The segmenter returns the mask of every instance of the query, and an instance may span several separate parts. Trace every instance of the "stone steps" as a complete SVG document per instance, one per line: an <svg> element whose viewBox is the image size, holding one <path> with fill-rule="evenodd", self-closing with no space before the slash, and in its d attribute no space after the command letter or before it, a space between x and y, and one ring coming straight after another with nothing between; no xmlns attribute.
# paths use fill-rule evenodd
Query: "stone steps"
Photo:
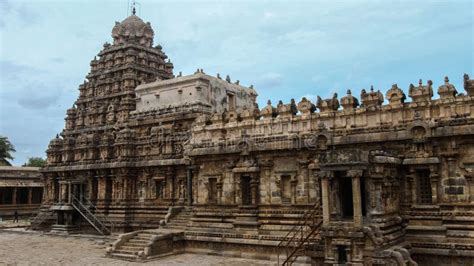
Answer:
<svg viewBox="0 0 474 266"><path fill-rule="evenodd" d="M113 257L126 259L131 260L136 260L139 252L144 250L149 242L154 233L152 232L143 231L138 233L126 242L115 249L111 256Z"/></svg>

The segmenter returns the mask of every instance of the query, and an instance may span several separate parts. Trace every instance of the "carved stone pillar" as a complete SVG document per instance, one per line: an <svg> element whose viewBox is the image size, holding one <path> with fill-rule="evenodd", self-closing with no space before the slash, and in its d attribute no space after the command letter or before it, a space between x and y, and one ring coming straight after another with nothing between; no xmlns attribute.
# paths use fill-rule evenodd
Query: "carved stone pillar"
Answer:
<svg viewBox="0 0 474 266"><path fill-rule="evenodd" d="M296 191L297 191L296 189L298 181L297 180L295 176L290 182L291 186L291 203L292 205L296 204L296 193L297 195Z"/></svg>
<svg viewBox="0 0 474 266"><path fill-rule="evenodd" d="M255 175L252 175L250 183L251 191L251 195L252 205L256 206L258 203L258 189L259 181L257 177L257 174L253 174Z"/></svg>
<svg viewBox="0 0 474 266"><path fill-rule="evenodd" d="M416 180L416 176L413 168L410 167L409 172L406 176L407 176L408 182L410 186L411 196L411 204L413 205L417 204L417 197Z"/></svg>
<svg viewBox="0 0 474 266"><path fill-rule="evenodd" d="M354 221L354 226L359 227L363 226L362 225L362 213L361 196L360 179L362 176L363 171L361 170L351 170L347 171L347 176L352 178L352 183L353 205L353 209L354 215L353 213Z"/></svg>
<svg viewBox="0 0 474 266"><path fill-rule="evenodd" d="M304 194L306 198L306 203L309 203L310 201L310 181L308 165L309 161L307 160L300 160L298 161L300 168L300 175L302 182L302 184L301 185L304 192Z"/></svg>
<svg viewBox="0 0 474 266"><path fill-rule="evenodd" d="M28 202L26 203L31 204L32 204L32 190L34 190L30 187L28 187Z"/></svg>
<svg viewBox="0 0 474 266"><path fill-rule="evenodd" d="M329 200L330 202L329 195L329 180L332 176L332 172L326 171L321 171L318 173L320 180L321 178L322 193L322 197L323 221L323 225L327 226L330 222L330 215Z"/></svg>
<svg viewBox="0 0 474 266"><path fill-rule="evenodd" d="M17 187L13 188L12 199L12 204L17 204L17 188L15 188Z"/></svg>
<svg viewBox="0 0 474 266"><path fill-rule="evenodd" d="M67 196L68 204L71 204L72 202L72 186L70 182L68 182L67 185L68 186L67 193L68 191Z"/></svg>
<svg viewBox="0 0 474 266"><path fill-rule="evenodd" d="M438 181L439 177L438 170L438 165L430 165L430 179L432 191L432 204L437 204L438 202Z"/></svg>
<svg viewBox="0 0 474 266"><path fill-rule="evenodd" d="M187 199L187 203L190 207L193 203L193 170L197 167L193 166L189 166L187 169L187 178L186 182L187 186L187 195L186 193Z"/></svg>

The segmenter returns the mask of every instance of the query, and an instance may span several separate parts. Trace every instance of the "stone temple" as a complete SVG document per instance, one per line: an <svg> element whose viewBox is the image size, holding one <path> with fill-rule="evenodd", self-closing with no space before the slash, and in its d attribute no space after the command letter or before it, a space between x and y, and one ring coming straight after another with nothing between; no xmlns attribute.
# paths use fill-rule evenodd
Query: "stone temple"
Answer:
<svg viewBox="0 0 474 266"><path fill-rule="evenodd" d="M447 78L437 91L439 98L433 99L435 87L430 80L409 86L407 99L405 92L395 84L385 93L375 89L363 90L359 99L349 91L342 97L293 100L259 108L256 103L257 92L226 77L208 75L201 68L190 76L173 75L173 66L161 46L153 44L154 33L151 26L134 14L112 27L113 44L106 43L90 64L91 68L79 90L79 97L67 112L64 130L49 143L47 165L42 171L45 184L44 200L41 211L32 224L36 229L67 233L96 232L101 234L122 233L107 251L108 256L130 260L145 260L179 252L191 252L272 260L281 264L303 263L321 265L474 265L474 81L464 74L464 92L460 94Z"/></svg>

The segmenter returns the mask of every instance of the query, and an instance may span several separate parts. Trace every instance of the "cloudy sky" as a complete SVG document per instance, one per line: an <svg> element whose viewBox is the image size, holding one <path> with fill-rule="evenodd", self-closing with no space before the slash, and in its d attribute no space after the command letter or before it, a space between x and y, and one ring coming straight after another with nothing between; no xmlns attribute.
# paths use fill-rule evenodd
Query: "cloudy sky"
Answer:
<svg viewBox="0 0 474 266"><path fill-rule="evenodd" d="M329 97L336 91L341 98L349 88L358 96L362 88L373 86L385 93L394 82L406 91L410 83L418 83L418 79L433 80L436 89L447 75L458 90L462 92L462 74L467 73L473 75L474 41L473 0L441 1L219 1L140 0L137 13L146 21L150 21L155 31L155 43L160 43L175 65L175 73L191 74L199 67L209 74L230 75L233 80L239 79L243 85L254 84L259 94L259 103L262 108L269 98L275 103L281 99L285 102L307 96L314 102L316 96ZM7 135L16 148L14 164L21 165L31 156L44 156L49 140L64 127L65 112L78 96L78 87L89 70L89 62L100 50L105 42L111 42L110 33L115 21L122 21L127 15L128 0L102 1L17 1L0 0L0 135Z"/></svg>

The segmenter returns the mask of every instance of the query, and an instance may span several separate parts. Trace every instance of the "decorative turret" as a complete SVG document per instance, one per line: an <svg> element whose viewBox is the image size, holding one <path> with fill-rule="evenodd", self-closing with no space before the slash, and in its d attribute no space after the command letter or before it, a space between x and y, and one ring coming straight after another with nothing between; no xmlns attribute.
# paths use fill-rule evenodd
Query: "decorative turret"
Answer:
<svg viewBox="0 0 474 266"><path fill-rule="evenodd" d="M282 100L281 102L280 100L277 106L277 112L279 117L285 117L293 115L296 115L297 111L298 111L297 108L294 98L293 100L292 98L290 104L283 104Z"/></svg>
<svg viewBox="0 0 474 266"><path fill-rule="evenodd" d="M457 93L455 86L449 83L449 78L446 76L444 80L445 83L439 87L438 91L438 95L439 93L441 99L454 99Z"/></svg>
<svg viewBox="0 0 474 266"><path fill-rule="evenodd" d="M316 106L309 101L306 97L303 97L301 101L299 102L297 107L300 112L304 115L307 115L314 112L316 110Z"/></svg>
<svg viewBox="0 0 474 266"><path fill-rule="evenodd" d="M378 89L375 93L373 86L371 86L370 92L366 93L365 89L362 89L361 94L361 98L362 106L368 108L377 107L381 106L384 100L383 95Z"/></svg>
<svg viewBox="0 0 474 266"><path fill-rule="evenodd" d="M333 97L329 99L324 99L324 100L319 96L317 96L317 102L316 106L320 109L321 113L325 113L333 111L337 111L339 108L339 102L337 98L337 93L334 93Z"/></svg>
<svg viewBox="0 0 474 266"><path fill-rule="evenodd" d="M356 108L358 105L359 107L359 102L357 98L353 96L352 97L351 91L349 88L347 91L347 95L341 98L341 105L343 106L344 110L350 110Z"/></svg>
<svg viewBox="0 0 474 266"><path fill-rule="evenodd" d="M427 85L423 85L421 78L419 81L419 85L420 86L416 87L412 84L410 84L409 91L409 95L412 99L413 102L421 102L430 101L432 96L433 96L432 84L433 84L431 80L428 80Z"/></svg>
<svg viewBox="0 0 474 266"><path fill-rule="evenodd" d="M468 74L464 74L464 88L469 96L473 97L474 95L474 80L470 79Z"/></svg>
<svg viewBox="0 0 474 266"><path fill-rule="evenodd" d="M48 158L46 159L49 161L47 162L52 164L61 162L61 152L63 145L63 139L59 137L58 133L56 136L56 137L51 140L48 146L47 152Z"/></svg>
<svg viewBox="0 0 474 266"><path fill-rule="evenodd" d="M263 108L260 112L260 115L264 117L265 118L271 118L276 116L277 115L276 110L272 105L270 100L267 101L267 106Z"/></svg>
<svg viewBox="0 0 474 266"><path fill-rule="evenodd" d="M399 88L397 84L393 84L391 88L387 91L386 96L387 100L389 101L389 105L393 106L403 104L406 98L406 96L402 89Z"/></svg>
<svg viewBox="0 0 474 266"><path fill-rule="evenodd" d="M128 17L120 23L117 21L112 31L112 36L114 40L114 45L119 45L127 43L134 43L142 45L147 47L151 47L153 43L154 32L149 22L146 23L134 13Z"/></svg>

